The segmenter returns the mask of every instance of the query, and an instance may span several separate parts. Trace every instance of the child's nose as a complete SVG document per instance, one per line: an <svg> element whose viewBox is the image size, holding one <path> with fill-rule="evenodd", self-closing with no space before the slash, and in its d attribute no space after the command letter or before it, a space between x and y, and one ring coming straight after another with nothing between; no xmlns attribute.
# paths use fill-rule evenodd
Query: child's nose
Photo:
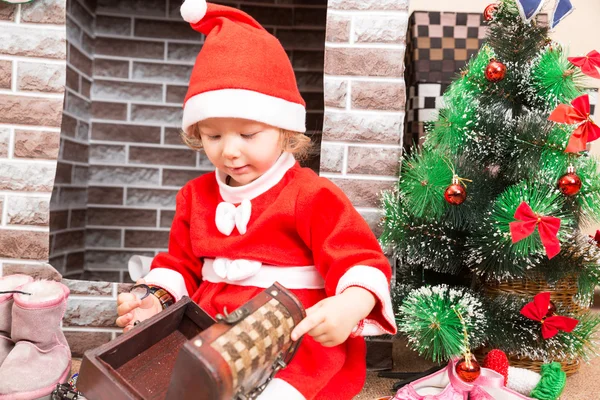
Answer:
<svg viewBox="0 0 600 400"><path fill-rule="evenodd" d="M240 155L240 151L239 144L233 139L226 139L224 144L223 151L223 156L226 158L238 158Z"/></svg>

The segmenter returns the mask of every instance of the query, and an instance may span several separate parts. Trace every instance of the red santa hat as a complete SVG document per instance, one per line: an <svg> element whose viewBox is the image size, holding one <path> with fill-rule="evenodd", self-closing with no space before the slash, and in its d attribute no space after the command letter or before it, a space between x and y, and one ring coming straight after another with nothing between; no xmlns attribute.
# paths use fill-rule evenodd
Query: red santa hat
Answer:
<svg viewBox="0 0 600 400"><path fill-rule="evenodd" d="M184 101L183 130L187 132L192 125L207 118L218 117L226 117L250 119L291 131L305 132L305 103L299 92L291 63L280 42L249 15L237 9L209 3L204 0L186 0L181 7L181 14L184 20L190 23L193 29L206 35L205 43L197 57L191 76L188 91Z"/></svg>

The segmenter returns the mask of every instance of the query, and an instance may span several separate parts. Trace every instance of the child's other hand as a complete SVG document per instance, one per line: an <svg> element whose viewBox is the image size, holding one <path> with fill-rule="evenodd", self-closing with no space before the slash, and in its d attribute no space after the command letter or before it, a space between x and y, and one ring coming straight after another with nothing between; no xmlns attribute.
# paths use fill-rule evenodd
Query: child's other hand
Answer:
<svg viewBox="0 0 600 400"><path fill-rule="evenodd" d="M117 304L118 317L116 321L117 326L125 328L122 330L126 332L134 327L135 321L142 321L151 317L161 311L162 307L157 297L153 295L149 295L141 301L132 293L122 293L118 295ZM141 279L135 283L138 284L145 283L145 280Z"/></svg>
<svg viewBox="0 0 600 400"><path fill-rule="evenodd" d="M307 333L324 346L329 347L335 346L344 342L350 335L354 327L371 312L376 302L375 298L368 290L358 287L350 287L338 295L324 299L306 310L307 317L300 322L292 332L292 340L297 340L303 335Z"/></svg>

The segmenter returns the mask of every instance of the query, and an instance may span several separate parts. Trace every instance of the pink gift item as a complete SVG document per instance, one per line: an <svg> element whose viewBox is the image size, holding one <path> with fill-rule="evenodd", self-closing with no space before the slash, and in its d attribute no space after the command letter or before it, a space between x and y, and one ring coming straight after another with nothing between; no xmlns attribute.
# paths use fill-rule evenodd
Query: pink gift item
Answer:
<svg viewBox="0 0 600 400"><path fill-rule="evenodd" d="M69 347L60 325L66 309L69 290L66 286L58 282L41 280L29 283L22 286L20 290L28 294L14 293L14 304L12 310L11 338L16 344L0 367L0 400L24 400L35 399L49 395L58 384L66 381L71 368L71 355Z"/></svg>
<svg viewBox="0 0 600 400"><path fill-rule="evenodd" d="M33 281L32 277L26 275L16 274L0 278L0 366L14 347L14 343L11 338L11 328L13 301L14 292L20 289L20 287L29 282Z"/></svg>
<svg viewBox="0 0 600 400"><path fill-rule="evenodd" d="M430 375L410 383L399 390L393 398L393 400L508 400L532 400L532 399L504 387L504 377L496 372L487 368L481 368L481 376L472 383L467 383L463 381L456 375L455 368L458 359L454 359L449 362L447 367Z"/></svg>

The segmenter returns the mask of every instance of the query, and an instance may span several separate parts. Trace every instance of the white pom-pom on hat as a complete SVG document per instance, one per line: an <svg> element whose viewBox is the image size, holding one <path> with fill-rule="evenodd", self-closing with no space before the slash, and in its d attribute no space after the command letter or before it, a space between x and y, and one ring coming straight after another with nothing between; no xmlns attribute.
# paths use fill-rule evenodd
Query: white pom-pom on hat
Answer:
<svg viewBox="0 0 600 400"><path fill-rule="evenodd" d="M207 11L207 5L206 0L185 0L180 9L181 15L186 22L193 24L199 22L205 15Z"/></svg>

